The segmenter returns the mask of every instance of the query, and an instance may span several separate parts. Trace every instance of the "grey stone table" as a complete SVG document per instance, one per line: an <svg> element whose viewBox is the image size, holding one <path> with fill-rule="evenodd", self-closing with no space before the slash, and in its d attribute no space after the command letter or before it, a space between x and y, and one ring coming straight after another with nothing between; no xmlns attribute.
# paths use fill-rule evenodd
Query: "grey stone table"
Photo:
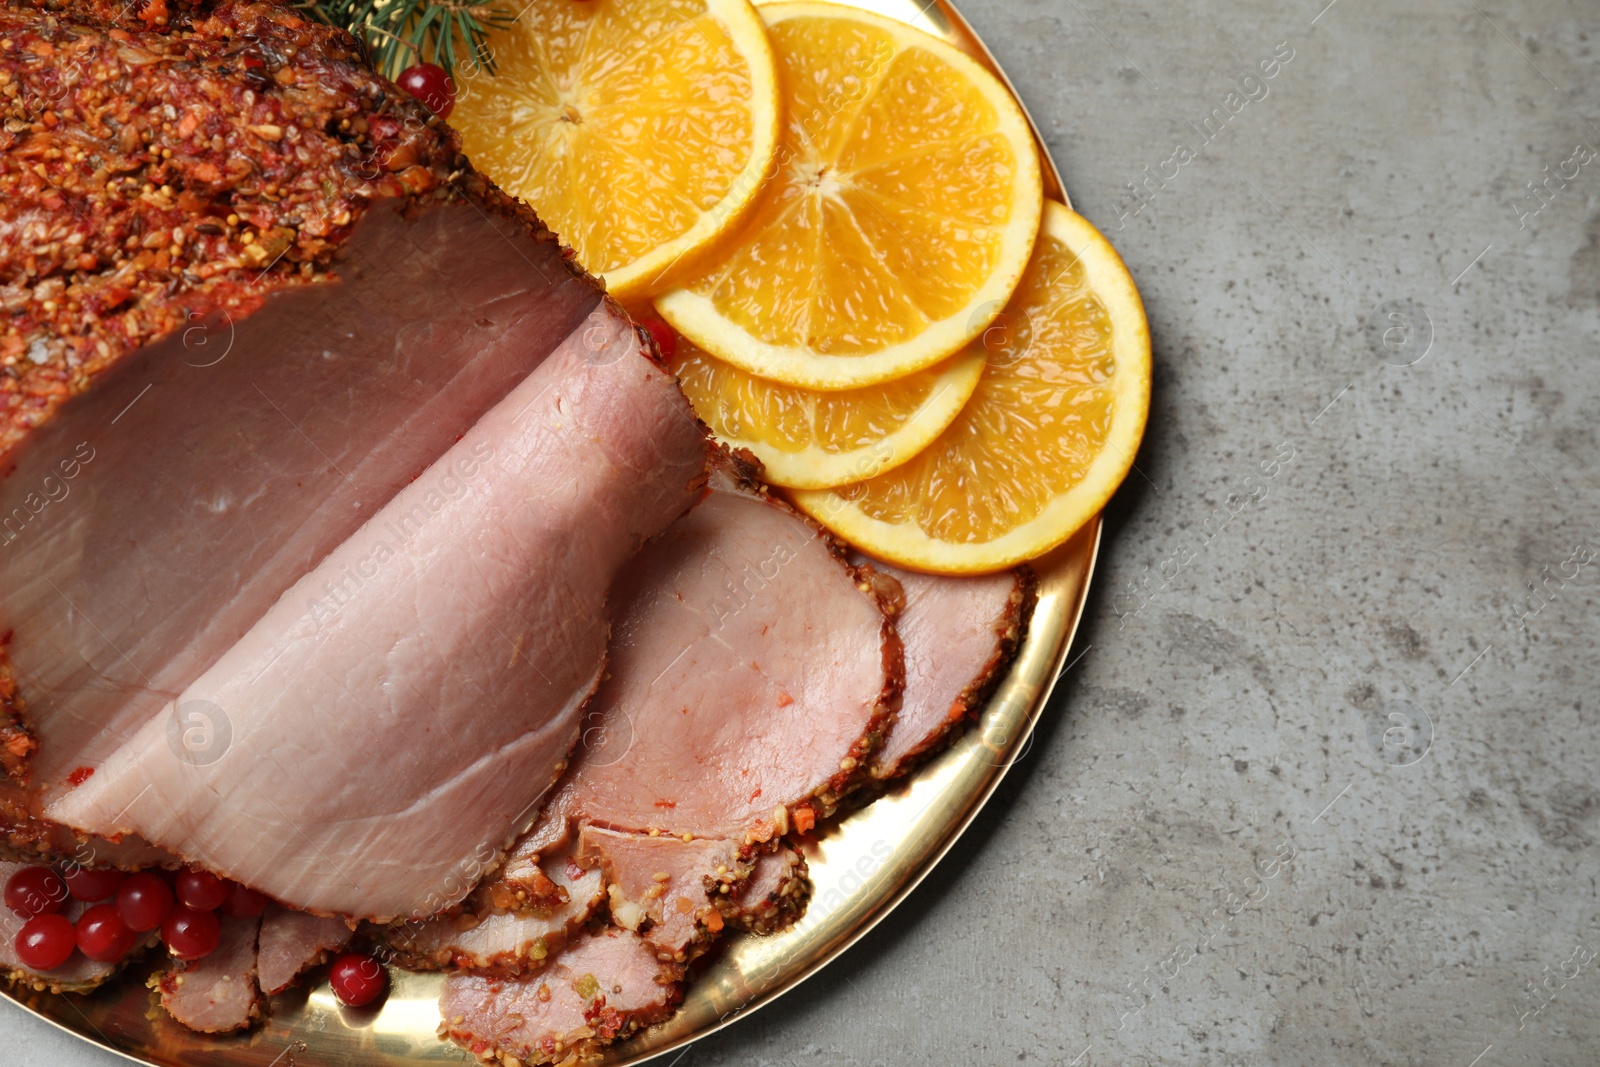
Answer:
<svg viewBox="0 0 1600 1067"><path fill-rule="evenodd" d="M1596 590L1600 588L1600 95L1600 9L1585 0L1334 0L1109 3L1105 0L969 0L966 8L1034 112L1076 203L1121 249L1146 298L1155 345L1155 402L1145 447L1108 515L1104 556L1074 661L1031 748L950 859L880 928L805 987L680 1056L678 1067L940 1064L1586 1065L1600 1062L1600 749ZM31 1066L111 1064L112 1058L0 1005L0 1061Z"/></svg>

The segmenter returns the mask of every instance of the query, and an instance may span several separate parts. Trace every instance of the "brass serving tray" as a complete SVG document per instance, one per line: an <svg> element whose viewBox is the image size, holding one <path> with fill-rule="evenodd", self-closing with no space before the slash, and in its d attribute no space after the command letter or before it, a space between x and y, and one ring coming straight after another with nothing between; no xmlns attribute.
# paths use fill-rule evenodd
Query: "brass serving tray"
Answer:
<svg viewBox="0 0 1600 1067"><path fill-rule="evenodd" d="M764 1006L815 973L861 938L907 897L966 829L1027 743L1060 672L1082 613L1099 546L1101 522L1098 516L1065 545L1036 563L1040 593L1023 647L982 714L979 724L899 787L842 819L806 849L815 891L803 917L789 929L768 937L732 936L688 988L674 1017L610 1048L603 1062L620 1067L643 1062L693 1042ZM267 1020L247 1034L215 1037L188 1032L155 1006L142 980L151 963L93 993L54 995L6 986L4 993L35 1015L130 1060L165 1067L413 1067L420 1064L471 1064L473 1057L438 1036L440 975L394 971L394 987L376 1012L341 1008L325 983L273 998ZM963 49L1013 87L976 34L949 0L841 0L924 29ZM1034 124L1046 195L1068 203L1063 185Z"/></svg>

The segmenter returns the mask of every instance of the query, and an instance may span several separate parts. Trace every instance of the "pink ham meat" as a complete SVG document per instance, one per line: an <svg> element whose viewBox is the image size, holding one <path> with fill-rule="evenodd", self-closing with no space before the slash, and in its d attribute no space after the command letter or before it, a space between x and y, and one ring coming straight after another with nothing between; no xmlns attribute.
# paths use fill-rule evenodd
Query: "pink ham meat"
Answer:
<svg viewBox="0 0 1600 1067"><path fill-rule="evenodd" d="M260 1013L261 998L256 979L257 936L262 920L258 918L246 920L223 918L220 946L210 954L198 960L176 964L171 970L154 979L163 1007L178 1021L190 1029L204 1033L222 1033L246 1028Z"/></svg>
<svg viewBox="0 0 1600 1067"><path fill-rule="evenodd" d="M625 930L612 929L580 939L540 974L514 982L476 974L451 974L445 980L439 1003L449 1037L477 1056L514 1057L526 1064L578 1062L604 1044L666 1017L676 1004L681 973L674 965L662 965L643 939Z"/></svg>
<svg viewBox="0 0 1600 1067"><path fill-rule="evenodd" d="M313 915L273 905L262 915L257 947L257 983L264 993L277 994L288 988L301 973L325 960L329 954L343 948L354 933L344 920Z"/></svg>
<svg viewBox="0 0 1600 1067"><path fill-rule="evenodd" d="M577 736L579 709L598 683L607 643L606 590L621 565L693 503L705 476L703 433L673 381L647 357L635 328L606 303L440 458L295 585L167 709L146 724L84 783L45 810L52 819L94 834L132 833L301 909L379 919L430 914L457 903L536 814ZM193 709L230 733L221 755L187 760L170 724ZM819 683L854 680L847 670Z"/></svg>
<svg viewBox="0 0 1600 1067"><path fill-rule="evenodd" d="M572 333L602 300L528 208L495 189L462 157L457 134L371 69L357 40L282 3L186 0L156 19L131 4L56 0L0 9L1 68L16 115L61 112L63 122L12 124L0 153L0 285L6 367L0 390L0 631L37 740L32 779L50 801L78 768L93 770L212 665L283 593L430 464ZM37 814L7 805L8 819Z"/></svg>
<svg viewBox="0 0 1600 1067"><path fill-rule="evenodd" d="M52 800L77 767L97 768L239 640L292 584L356 531L578 328L599 303L600 294L562 265L556 244L523 233L523 224L459 204L434 206L408 218L394 207L371 210L343 249L339 282L279 292L246 321L202 321L158 343L72 404L13 453L0 490L0 516L12 516L41 485L62 495L28 521L0 533L0 631L14 634L7 648L39 747L32 763L34 780ZM432 289L440 278L451 279L448 298L406 299Z"/></svg>
<svg viewBox="0 0 1600 1067"><path fill-rule="evenodd" d="M749 872L749 864L741 860L738 843L726 839L696 838L686 842L680 838L614 831L588 825L579 832L578 862L597 868L604 873L612 920L616 925L641 934L652 948L682 963L697 942L713 940L725 925L716 904L719 897L731 891Z"/></svg>
<svg viewBox="0 0 1600 1067"><path fill-rule="evenodd" d="M79 953L74 953L64 965L49 971L36 971L24 965L15 950L15 940L25 921L8 908L0 906L0 977L41 990L80 992L95 988L120 970L122 965L93 961ZM73 922L90 906L70 899L62 910L63 915ZM27 864L11 862L0 862L0 886ZM131 960L156 941L157 934L142 935L127 959Z"/></svg>
<svg viewBox="0 0 1600 1067"><path fill-rule="evenodd" d="M723 482L623 570L614 589L612 663L589 711L581 755L520 852L541 852L563 842L581 822L621 831L721 838L744 844L769 841L787 831L791 809L807 802L825 808L859 780L862 766L885 732L899 700L902 678L901 644L870 582L860 582L822 533L784 506L737 488Z"/></svg>
<svg viewBox="0 0 1600 1067"><path fill-rule="evenodd" d="M901 708L883 748L873 757L872 770L875 777L888 778L905 773L919 758L937 747L953 729L970 719L1019 644L1033 600L1035 581L1028 567L981 577L947 577L921 574L875 563L876 568L898 580L904 592L904 606L896 622L904 648L906 676Z"/></svg>
<svg viewBox="0 0 1600 1067"><path fill-rule="evenodd" d="M386 928L382 933L397 963L414 969L429 970L451 966L511 978L541 970L549 958L566 947L607 897L600 872L581 870L562 856L546 860L550 896L544 901L512 911L492 903L493 890L477 893L463 912Z"/></svg>

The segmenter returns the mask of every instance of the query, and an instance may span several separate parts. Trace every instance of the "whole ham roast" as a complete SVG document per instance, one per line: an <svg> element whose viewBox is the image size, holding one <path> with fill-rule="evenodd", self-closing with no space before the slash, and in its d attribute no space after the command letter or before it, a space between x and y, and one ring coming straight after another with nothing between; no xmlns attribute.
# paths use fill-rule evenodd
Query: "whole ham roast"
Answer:
<svg viewBox="0 0 1600 1067"><path fill-rule="evenodd" d="M729 928L765 933L793 920L807 900L804 844L852 793L905 773L971 717L1019 642L1034 588L1028 571L971 580L904 574L863 561L766 491L753 464L713 447L653 346L531 212L472 169L453 131L368 66L354 38L278 3L237 0L5 0L0 7L0 457L0 876L30 862L210 870L272 897L268 910L225 919L219 948L151 979L167 1012L197 1031L245 1028L307 969L353 941L402 966L446 970L443 1031L474 1053L542 1063L587 1053L673 1011L690 966ZM0 913L0 973L51 991L91 989L118 968L81 959L35 972L11 950L20 918Z"/></svg>
<svg viewBox="0 0 1600 1067"><path fill-rule="evenodd" d="M10 446L0 493L0 620L13 683L37 748L13 834L47 833L41 822L110 838L129 834L305 909L364 917L422 915L454 903L533 818L577 736L579 709L601 676L610 574L694 501L704 474L704 437L681 395L629 323L531 214L469 168L454 133L365 66L349 37L273 4L221 2L146 21L139 5L80 3L7 9L0 65L9 103L0 202L7 309L0 441Z"/></svg>

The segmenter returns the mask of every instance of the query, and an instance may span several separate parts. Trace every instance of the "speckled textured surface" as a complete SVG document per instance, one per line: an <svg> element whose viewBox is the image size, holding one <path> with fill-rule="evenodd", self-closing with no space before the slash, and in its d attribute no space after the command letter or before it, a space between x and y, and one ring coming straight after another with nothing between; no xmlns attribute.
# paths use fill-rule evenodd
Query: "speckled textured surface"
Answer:
<svg viewBox="0 0 1600 1067"><path fill-rule="evenodd" d="M1099 579L1072 668L1042 731L966 839L896 914L836 964L779 1003L682 1053L677 1067L941 1064L1586 1065L1600 1052L1600 791L1596 628L1600 553L1600 161L1569 163L1578 144L1600 151L1600 11L1583 0L1294 3L969 0L964 9L1008 69L1048 139L1076 203L1121 249L1147 298L1156 350L1155 408L1139 467L1112 506ZM113 1059L6 1009L0 1027L5 1062L74 1067ZM1165 169L1136 215L1125 185ZM1269 80L1258 73L1283 42L1294 52ZM1197 154L1176 166L1179 141Z"/></svg>

